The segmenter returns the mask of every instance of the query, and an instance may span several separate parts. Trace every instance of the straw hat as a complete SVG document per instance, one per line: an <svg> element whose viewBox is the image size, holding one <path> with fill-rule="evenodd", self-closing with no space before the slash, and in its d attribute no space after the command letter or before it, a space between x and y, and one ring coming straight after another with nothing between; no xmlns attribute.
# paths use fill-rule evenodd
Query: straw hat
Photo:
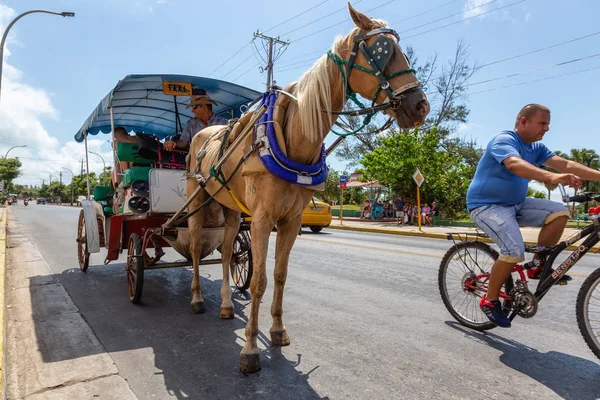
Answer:
<svg viewBox="0 0 600 400"><path fill-rule="evenodd" d="M204 104L212 104L216 106L218 105L218 103L211 99L204 89L193 89L192 92L191 99L190 103L185 108L189 108L193 106Z"/></svg>

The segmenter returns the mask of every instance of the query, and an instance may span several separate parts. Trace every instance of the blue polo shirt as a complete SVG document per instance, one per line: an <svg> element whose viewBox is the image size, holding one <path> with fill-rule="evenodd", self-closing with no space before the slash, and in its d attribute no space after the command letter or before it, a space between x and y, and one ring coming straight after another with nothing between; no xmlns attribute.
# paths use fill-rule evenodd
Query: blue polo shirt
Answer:
<svg viewBox="0 0 600 400"><path fill-rule="evenodd" d="M508 206L515 205L525 200L527 192L529 180L518 176L510 172L502 162L507 158L513 156L517 156L534 165L540 167L555 154L539 141L528 145L513 131L503 131L494 137L489 143L478 165L473 179L467 191L467 207L469 211L482 206L491 205L503 205Z"/></svg>

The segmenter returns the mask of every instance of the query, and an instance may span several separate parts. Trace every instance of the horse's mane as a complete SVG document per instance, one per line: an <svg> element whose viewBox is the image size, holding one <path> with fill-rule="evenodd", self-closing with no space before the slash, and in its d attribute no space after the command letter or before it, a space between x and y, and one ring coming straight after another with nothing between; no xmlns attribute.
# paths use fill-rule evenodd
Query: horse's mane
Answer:
<svg viewBox="0 0 600 400"><path fill-rule="evenodd" d="M316 62L300 79L296 85L296 96L298 100L298 117L300 118L303 134L306 138L312 142L319 140L321 135L325 129L329 129L333 124L332 114L329 112L326 113L322 110L332 110L331 99L331 84L328 69L328 63L333 63L329 58L327 53L319 58ZM336 37L331 48L332 53L339 56L340 50L345 50L344 46L346 37L351 36L353 37L361 31L356 27L345 37L340 36ZM386 22L381 20L372 19L373 23L375 29L388 26ZM342 90L342 95L344 104L346 100L345 88L341 84ZM341 75L337 74L339 80L342 80Z"/></svg>

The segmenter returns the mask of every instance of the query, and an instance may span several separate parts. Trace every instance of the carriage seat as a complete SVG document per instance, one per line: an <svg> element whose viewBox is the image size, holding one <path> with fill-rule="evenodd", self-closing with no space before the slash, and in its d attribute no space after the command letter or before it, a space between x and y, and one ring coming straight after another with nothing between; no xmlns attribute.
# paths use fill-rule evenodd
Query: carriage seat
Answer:
<svg viewBox="0 0 600 400"><path fill-rule="evenodd" d="M149 181L149 172L154 167L150 166L134 166L124 171L122 181L123 186L128 186L134 181L138 180Z"/></svg>
<svg viewBox="0 0 600 400"><path fill-rule="evenodd" d="M142 165L153 165L155 159L143 157L140 153L141 146L136 143L127 143L121 142L117 144L117 156L120 161L131 162L135 164Z"/></svg>

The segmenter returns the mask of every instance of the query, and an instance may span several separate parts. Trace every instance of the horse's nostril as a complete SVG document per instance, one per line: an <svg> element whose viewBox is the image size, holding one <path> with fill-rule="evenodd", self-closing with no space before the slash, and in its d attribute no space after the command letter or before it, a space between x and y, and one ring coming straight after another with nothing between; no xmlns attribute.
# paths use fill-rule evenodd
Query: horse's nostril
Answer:
<svg viewBox="0 0 600 400"><path fill-rule="evenodd" d="M423 113L428 113L429 111L429 102L425 99L422 100L418 102L416 109L417 107L417 110Z"/></svg>

